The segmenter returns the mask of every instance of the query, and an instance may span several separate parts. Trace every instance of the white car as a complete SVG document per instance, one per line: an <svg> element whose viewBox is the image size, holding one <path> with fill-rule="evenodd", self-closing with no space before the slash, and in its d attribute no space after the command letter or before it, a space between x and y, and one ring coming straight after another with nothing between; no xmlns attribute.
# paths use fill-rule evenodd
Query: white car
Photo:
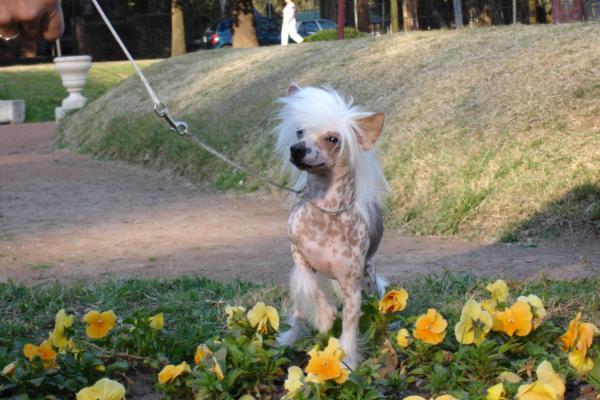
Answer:
<svg viewBox="0 0 600 400"><path fill-rule="evenodd" d="M311 19L307 20L297 21L296 25L298 34L304 37L311 35L322 30L326 30L337 29L337 25L333 21L325 19Z"/></svg>

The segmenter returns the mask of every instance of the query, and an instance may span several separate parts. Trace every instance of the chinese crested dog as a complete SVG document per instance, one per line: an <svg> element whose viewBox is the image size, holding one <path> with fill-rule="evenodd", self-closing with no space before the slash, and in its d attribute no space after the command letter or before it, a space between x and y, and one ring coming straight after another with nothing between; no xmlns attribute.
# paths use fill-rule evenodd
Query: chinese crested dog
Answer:
<svg viewBox="0 0 600 400"><path fill-rule="evenodd" d="M381 296L384 289L384 281L376 277L371 259L379 246L383 231L381 203L389 187L377 161L374 148L383 128L385 114L364 112L330 88L289 86L287 97L279 99L283 106L278 115L280 123L277 129L277 149L295 184L295 188L303 191L294 205L288 223L288 232L294 264L290 279L290 294L294 307L289 318L290 330L278 337L281 344L290 345L303 334L306 323L321 332L330 331L336 315L336 296L343 303L341 343L345 355L345 363L352 369L360 362L357 341L361 302L361 290L376 292Z"/></svg>

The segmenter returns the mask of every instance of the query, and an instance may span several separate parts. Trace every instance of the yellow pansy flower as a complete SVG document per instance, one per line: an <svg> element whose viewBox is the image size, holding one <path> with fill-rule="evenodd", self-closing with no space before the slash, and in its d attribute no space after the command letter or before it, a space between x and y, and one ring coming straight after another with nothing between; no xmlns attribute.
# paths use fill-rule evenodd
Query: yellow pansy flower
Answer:
<svg viewBox="0 0 600 400"><path fill-rule="evenodd" d="M348 378L349 371L342 367L342 361L344 353L340 346L338 338L329 338L327 347L322 351L318 350L318 346L315 346L309 353L310 359L304 371L308 374L305 380L307 382L323 383L328 380L333 380L337 383L341 384Z"/></svg>
<svg viewBox="0 0 600 400"><path fill-rule="evenodd" d="M235 326L235 322L240 319L240 318L245 312L246 311L244 307L240 306L227 306L226 305L225 310L227 317L227 326L230 330L231 329Z"/></svg>
<svg viewBox="0 0 600 400"><path fill-rule="evenodd" d="M497 312L495 316L498 322L498 329L512 337L515 333L518 336L527 336L531 331L533 326L532 322L533 316L529 304L518 300L513 306L501 312Z"/></svg>
<svg viewBox="0 0 600 400"><path fill-rule="evenodd" d="M120 400L124 399L126 391L124 386L118 382L107 378L103 378L96 382L93 386L82 389L76 395L76 400Z"/></svg>
<svg viewBox="0 0 600 400"><path fill-rule="evenodd" d="M598 328L593 323L586 323L581 321L581 313L578 313L574 320L570 321L567 332L558 339L562 342L561 347L564 351L570 351L568 358L571 365L581 374L585 374L593 369L594 364L592 359L587 357L587 352L592 346L594 337L599 334Z"/></svg>
<svg viewBox="0 0 600 400"><path fill-rule="evenodd" d="M502 383L499 383L487 389L487 393L486 400L503 400L505 399L504 392L504 387Z"/></svg>
<svg viewBox="0 0 600 400"><path fill-rule="evenodd" d="M547 312L541 299L537 295L531 294L527 296L519 296L517 300L529 304L533 315L533 321L532 319L534 329L537 329L541 324L547 314Z"/></svg>
<svg viewBox="0 0 600 400"><path fill-rule="evenodd" d="M492 283L487 285L486 289L490 292L492 297L492 301L496 304L505 303L508 297L508 286L504 280L499 279Z"/></svg>
<svg viewBox="0 0 600 400"><path fill-rule="evenodd" d="M515 399L520 400L558 400L559 398L556 393L553 387L546 383L540 381L536 381L530 384L520 386L517 393Z"/></svg>
<svg viewBox="0 0 600 400"><path fill-rule="evenodd" d="M175 380L179 376L184 373L188 373L191 372L191 367L185 362L180 363L182 364L176 365L167 365L160 371L158 375L158 379L159 383L163 384L171 382Z"/></svg>
<svg viewBox="0 0 600 400"><path fill-rule="evenodd" d="M55 323L53 332L49 336L49 340L52 345L62 350L75 347L73 341L68 339L65 335L65 330L69 328L73 325L73 316L67 315L64 309L60 309L57 313L55 317Z"/></svg>
<svg viewBox="0 0 600 400"><path fill-rule="evenodd" d="M460 319L455 328L455 335L458 342L464 344L470 344L475 343L478 347L491 329L493 322L492 317L489 312L482 310L481 305L471 298L465 304L462 310Z"/></svg>
<svg viewBox="0 0 600 400"><path fill-rule="evenodd" d="M220 365L217 361L216 358L213 357L213 366L212 370L215 374L216 375L218 380L223 380L224 378L225 377Z"/></svg>
<svg viewBox="0 0 600 400"><path fill-rule="evenodd" d="M411 338L410 334L408 330L404 328L403 328L398 331L397 338L396 336L397 343L400 347L405 348L409 346L411 342Z"/></svg>
<svg viewBox="0 0 600 400"><path fill-rule="evenodd" d="M566 387L563 380L554 370L551 364L547 361L544 361L537 367L536 372L538 380L530 384L522 385L519 388L516 396L516 400L563 400Z"/></svg>
<svg viewBox="0 0 600 400"><path fill-rule="evenodd" d="M576 349L572 351L568 354L568 358L570 365L574 367L580 374L585 374L591 371L594 367L594 363L592 359L587 357L587 349L583 347L580 349Z"/></svg>
<svg viewBox="0 0 600 400"><path fill-rule="evenodd" d="M164 328L164 315L163 313L159 313L149 318L149 325L152 329L156 330L160 330Z"/></svg>
<svg viewBox="0 0 600 400"><path fill-rule="evenodd" d="M568 351L576 345L579 333L579 327L581 323L582 314L577 312L575 319L571 320L568 327L567 332L558 339L562 342L561 348L565 351Z"/></svg>
<svg viewBox="0 0 600 400"><path fill-rule="evenodd" d="M599 336L600 332L594 324L585 322L580 324L578 335L578 342L576 347L584 347L588 349L591 348L595 336Z"/></svg>
<svg viewBox="0 0 600 400"><path fill-rule="evenodd" d="M450 395L442 395L431 400L457 400L456 398ZM402 400L427 400L426 398L419 396L415 395L411 395L411 396L404 397L404 399Z"/></svg>
<svg viewBox="0 0 600 400"><path fill-rule="evenodd" d="M518 375L510 371L504 371L498 376L498 380L502 382L506 382L515 384L521 382L522 378Z"/></svg>
<svg viewBox="0 0 600 400"><path fill-rule="evenodd" d="M488 311L489 313L493 315L493 314L497 309L497 305L493 300L489 299L482 301L481 306L484 310Z"/></svg>
<svg viewBox="0 0 600 400"><path fill-rule="evenodd" d="M379 311L384 314L401 311L405 309L407 304L408 296L409 298L408 292L402 288L398 290L389 290L379 302Z"/></svg>
<svg viewBox="0 0 600 400"><path fill-rule="evenodd" d="M304 375L302 369L296 366L288 367L288 374L287 378L284 383L284 388L286 389L288 397L293 397L295 393L303 387L304 383Z"/></svg>
<svg viewBox="0 0 600 400"><path fill-rule="evenodd" d="M23 348L23 353L30 361L37 357L41 359L43 363L45 368L50 368L56 366L56 360L57 354L52 347L49 341L44 341L38 346L31 344L25 344Z"/></svg>
<svg viewBox="0 0 600 400"><path fill-rule="evenodd" d="M256 327L257 331L261 334L268 334L268 328L267 324L270 324L272 328L276 331L278 331L279 325L279 317L277 311L274 307L270 306L266 306L264 302L259 302L248 312L247 316L248 320L253 328Z"/></svg>
<svg viewBox="0 0 600 400"><path fill-rule="evenodd" d="M413 335L415 338L429 344L438 344L442 342L446 334L447 321L443 317L443 316L434 309L429 308L426 314L420 316L415 323L415 328Z"/></svg>
<svg viewBox="0 0 600 400"><path fill-rule="evenodd" d="M87 324L86 332L87 336L93 339L100 339L106 336L110 330L114 328L116 324L116 317L115 313L111 310L100 313L101 312L96 311L91 311L86 314L83 319Z"/></svg>
<svg viewBox="0 0 600 400"><path fill-rule="evenodd" d="M201 344L199 345L198 345L194 355L194 363L197 365L213 354L206 344Z"/></svg>

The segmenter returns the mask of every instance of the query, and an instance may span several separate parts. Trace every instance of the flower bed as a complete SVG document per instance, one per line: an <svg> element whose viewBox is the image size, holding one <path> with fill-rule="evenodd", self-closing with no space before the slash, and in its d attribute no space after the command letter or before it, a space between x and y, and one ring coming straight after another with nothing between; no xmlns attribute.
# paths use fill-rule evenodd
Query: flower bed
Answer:
<svg viewBox="0 0 600 400"><path fill-rule="evenodd" d="M506 282L499 280L486 286L484 291L472 289L461 295L462 303L453 311L423 303L428 293L400 288L389 290L384 299L364 298L360 323L364 346L364 361L352 372L343 362L344 355L337 339L341 327L338 319L329 335L309 334L291 349L276 346L276 335L283 329L277 308L260 301L247 308L232 303L223 307L223 329L187 351L187 355L175 362L168 354L183 342L169 330L169 313L132 311L129 315L119 315L110 310L92 309L77 317L62 309L56 313L53 327L46 339L37 343L26 343L10 352L0 346L0 360L12 358L3 368L0 377L0 397L31 398L123 399L128 383L127 371L136 368L154 377L156 390L165 398L178 399L409 399L532 399L595 398L600 384L599 348L593 341L600 331L587 319L585 310L574 311L569 321L555 318L551 311L557 309L556 299L551 304L535 293L520 292L512 297ZM419 302L418 312L411 312L413 301Z"/></svg>

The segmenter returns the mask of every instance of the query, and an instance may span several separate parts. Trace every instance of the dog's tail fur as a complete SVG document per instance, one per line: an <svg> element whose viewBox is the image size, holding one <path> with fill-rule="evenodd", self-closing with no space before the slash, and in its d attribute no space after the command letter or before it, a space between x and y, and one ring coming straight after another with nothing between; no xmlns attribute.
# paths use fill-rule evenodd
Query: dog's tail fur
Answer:
<svg viewBox="0 0 600 400"><path fill-rule="evenodd" d="M375 275L376 288L376 292L379 298L381 299L385 296L386 289L389 285L389 280L383 277L378 274Z"/></svg>

